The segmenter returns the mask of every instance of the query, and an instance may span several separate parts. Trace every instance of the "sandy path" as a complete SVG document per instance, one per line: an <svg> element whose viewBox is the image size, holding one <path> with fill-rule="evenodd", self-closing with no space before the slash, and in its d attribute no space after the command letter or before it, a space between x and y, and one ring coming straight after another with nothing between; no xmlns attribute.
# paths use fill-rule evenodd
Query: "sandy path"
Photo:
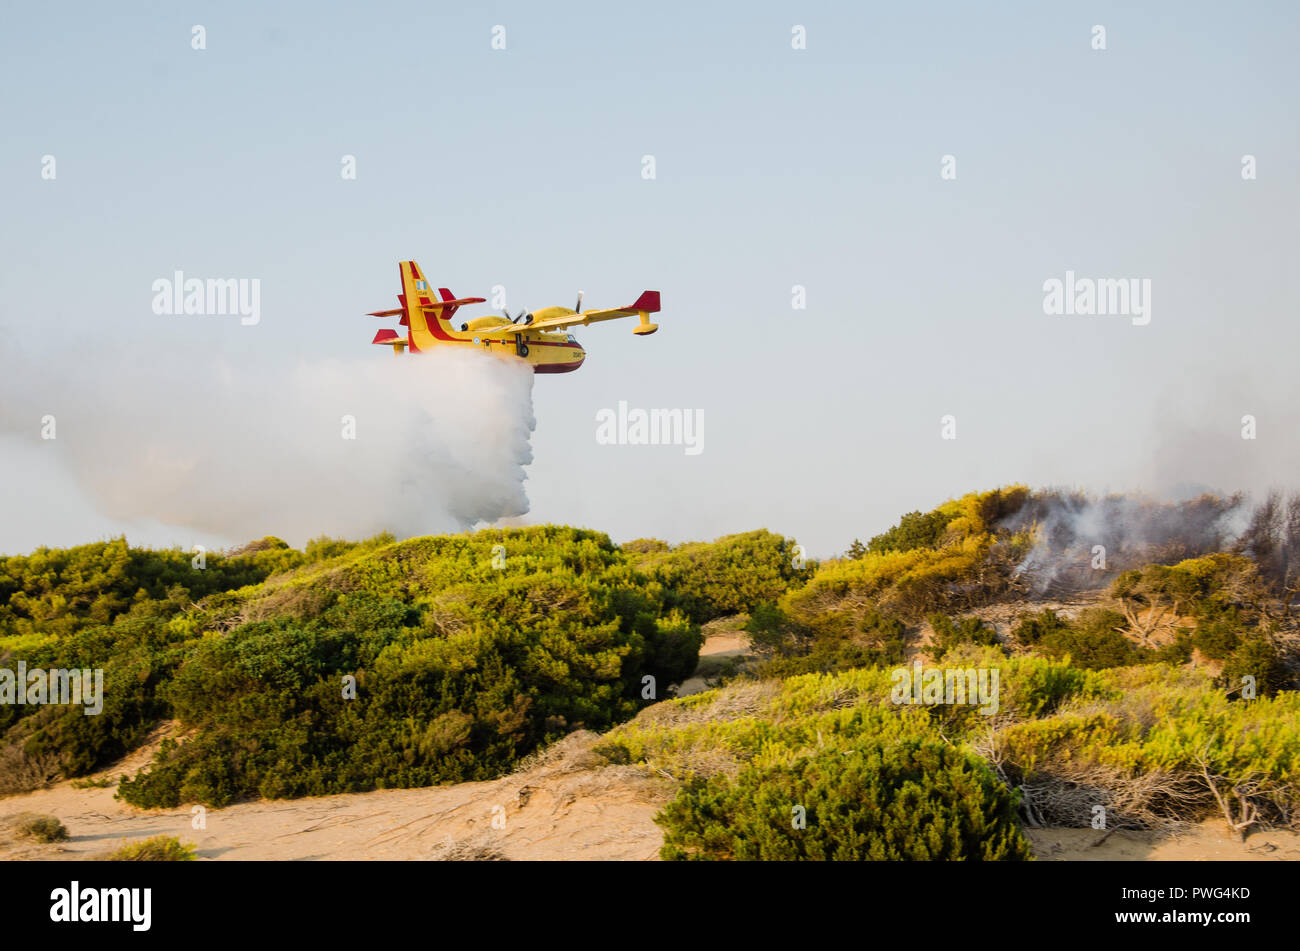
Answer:
<svg viewBox="0 0 1300 951"><path fill-rule="evenodd" d="M748 660L754 657L749 645L748 635L743 629L744 617L727 617L704 625L705 640L699 654L699 661L695 673L678 687L676 696L683 697L709 690L708 679L716 675L723 666L722 661L740 658Z"/></svg>

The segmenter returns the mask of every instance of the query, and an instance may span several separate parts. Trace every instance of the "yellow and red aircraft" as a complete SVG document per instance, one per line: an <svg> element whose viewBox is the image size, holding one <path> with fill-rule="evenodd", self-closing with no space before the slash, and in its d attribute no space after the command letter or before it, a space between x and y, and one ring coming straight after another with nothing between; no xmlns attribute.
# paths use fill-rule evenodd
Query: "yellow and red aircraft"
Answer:
<svg viewBox="0 0 1300 951"><path fill-rule="evenodd" d="M644 291L634 304L621 308L582 311L581 291L575 309L556 306L521 313L514 317L491 315L474 318L455 327L451 320L461 306L486 302L484 298L456 298L448 288L440 288L436 297L416 261L400 262L402 293L397 296L402 307L368 314L377 317L401 316L400 326L406 327L405 335L390 329L379 330L372 343L392 346L395 353L427 351L439 346L464 346L478 348L486 352L521 358L532 364L535 373L561 373L576 370L585 360L586 353L573 335L556 332L572 326L637 315L640 323L632 330L637 335L653 334L659 326L650 322L649 315L660 311L660 292Z"/></svg>

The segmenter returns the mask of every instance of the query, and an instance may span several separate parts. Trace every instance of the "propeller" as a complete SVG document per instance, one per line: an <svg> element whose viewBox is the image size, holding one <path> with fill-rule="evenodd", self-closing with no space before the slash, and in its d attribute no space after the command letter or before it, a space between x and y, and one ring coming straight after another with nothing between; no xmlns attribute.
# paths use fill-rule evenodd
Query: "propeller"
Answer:
<svg viewBox="0 0 1300 951"><path fill-rule="evenodd" d="M577 298L577 302L575 306L575 313L581 313L582 301L584 292L579 289Z"/></svg>
<svg viewBox="0 0 1300 951"><path fill-rule="evenodd" d="M529 316L530 318L526 323L530 323L531 322L531 317L526 310L521 310L518 315L512 318L507 309L502 308L502 314L513 324L517 324L522 319Z"/></svg>

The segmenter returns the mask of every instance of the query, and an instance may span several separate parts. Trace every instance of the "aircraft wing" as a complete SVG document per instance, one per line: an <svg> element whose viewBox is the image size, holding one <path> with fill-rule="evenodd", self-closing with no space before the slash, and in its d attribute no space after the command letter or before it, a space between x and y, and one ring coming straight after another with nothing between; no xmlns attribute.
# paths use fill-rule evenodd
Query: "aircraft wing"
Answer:
<svg viewBox="0 0 1300 951"><path fill-rule="evenodd" d="M659 312L660 308L660 295L658 291L645 291L635 303L627 307L601 310L592 310L555 317L533 322L527 325L527 330L555 330L580 324L584 325L594 322L633 316L643 313Z"/></svg>

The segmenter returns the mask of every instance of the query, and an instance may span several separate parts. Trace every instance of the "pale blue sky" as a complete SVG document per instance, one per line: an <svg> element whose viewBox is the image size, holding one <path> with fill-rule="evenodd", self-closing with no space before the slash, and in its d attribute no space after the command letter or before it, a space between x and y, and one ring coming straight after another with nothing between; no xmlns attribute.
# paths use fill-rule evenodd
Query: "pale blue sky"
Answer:
<svg viewBox="0 0 1300 951"><path fill-rule="evenodd" d="M624 304L648 287L664 294L659 334L639 340L623 322L581 329L590 356L578 373L536 380L530 518L678 541L767 526L827 556L951 495L1013 481L1107 489L1253 488L1296 481L1300 224L1300 9L1291 3L710 4L132 3L3 6L0 20L0 242L0 375L36 359L51 398L113 339L125 386L158 363L216 351L259 373L282 374L299 358L393 359L367 343L377 326L360 315L395 303L397 260L413 256L437 282L467 296L505 285L512 307L570 303L581 287L589 307ZM117 530L36 447L0 435L0 552L89 540ZM150 312L151 282L179 267L191 275L261 278L262 322L169 319ZM1044 316L1042 283L1071 269L1081 276L1150 278L1152 322ZM705 452L596 444L595 412L618 404L703 409ZM133 524L133 541L189 544L189 533ZM1259 416L1259 439L1238 438L1244 413ZM940 440L940 416L957 416L958 439ZM357 181L340 179L342 155L357 156ZM791 50L791 25L807 26L807 50ZM207 50L190 49L191 25L207 27ZM1241 156L1257 157L1258 180L1242 181ZM956 156L957 180L940 180L942 155ZM807 287L807 310L790 309L793 284ZM40 180L44 154L57 157L57 180ZM1107 50L1091 49L1092 25L1107 27ZM643 154L657 158L657 180L641 180ZM506 26L507 50L490 49L493 25Z"/></svg>

